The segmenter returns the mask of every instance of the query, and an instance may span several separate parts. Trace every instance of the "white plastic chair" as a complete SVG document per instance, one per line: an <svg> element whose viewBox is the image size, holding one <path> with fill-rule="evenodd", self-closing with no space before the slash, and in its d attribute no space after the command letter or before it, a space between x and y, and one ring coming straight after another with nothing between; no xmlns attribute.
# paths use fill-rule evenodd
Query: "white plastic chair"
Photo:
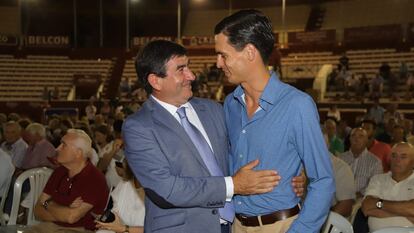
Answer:
<svg viewBox="0 0 414 233"><path fill-rule="evenodd" d="M350 222L345 218L339 214L331 211L324 225L322 232L325 233L354 233L353 228Z"/></svg>
<svg viewBox="0 0 414 233"><path fill-rule="evenodd" d="M53 171L53 170L49 168L44 167L42 168L34 168L26 171L21 174L16 180L14 185L13 200L12 209L10 214L10 218L7 225L16 225L21 198L22 186L25 180L29 179L30 183L30 191L28 195L32 195L28 197L31 202L28 209L27 225L33 225L39 222L35 220L33 211L38 198L43 191L44 187Z"/></svg>
<svg viewBox="0 0 414 233"><path fill-rule="evenodd" d="M372 232L375 233L414 233L414 227L388 227Z"/></svg>
<svg viewBox="0 0 414 233"><path fill-rule="evenodd" d="M4 213L3 211L8 194L11 180L12 180L12 174L10 174L10 176L8 180L6 182L4 187L6 187L4 191L4 192L1 197L0 208L0 223L2 226L6 225L6 219L4 219Z"/></svg>

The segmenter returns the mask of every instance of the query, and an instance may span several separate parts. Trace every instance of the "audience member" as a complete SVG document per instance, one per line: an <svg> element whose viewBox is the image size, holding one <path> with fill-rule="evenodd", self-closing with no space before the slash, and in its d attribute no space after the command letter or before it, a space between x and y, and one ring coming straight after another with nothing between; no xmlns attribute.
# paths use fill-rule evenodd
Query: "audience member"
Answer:
<svg viewBox="0 0 414 233"><path fill-rule="evenodd" d="M340 111L337 106L336 104L332 104L329 108L328 113L327 111L327 116L328 118L332 118L335 119L336 122L339 122L341 119L341 115Z"/></svg>
<svg viewBox="0 0 414 233"><path fill-rule="evenodd" d="M24 231L31 233L79 232L92 232L95 228L94 218L91 213L102 214L106 204L109 195L104 176L87 160L91 151L91 139L84 131L75 129L70 129L62 139L62 143L57 149L58 153L57 160L61 166L55 169L47 183L35 206L34 214L36 218L43 222Z"/></svg>
<svg viewBox="0 0 414 233"><path fill-rule="evenodd" d="M349 57L348 59L347 55L345 51L339 59L338 70L349 70Z"/></svg>
<svg viewBox="0 0 414 233"><path fill-rule="evenodd" d="M365 215L369 217L368 220L369 227L371 232L387 227L398 226L413 226L414 220L413 210L414 208L414 197L413 193L414 187L414 177L413 173L414 163L414 149L411 144L402 142L403 143L398 143L392 148L391 163L391 171L387 173L377 175L372 177L366 190L366 196L362 203L362 210Z"/></svg>
<svg viewBox="0 0 414 233"><path fill-rule="evenodd" d="M391 72L391 68L387 62L383 62L381 66L379 68L379 75L385 80L389 80L390 78Z"/></svg>
<svg viewBox="0 0 414 233"><path fill-rule="evenodd" d="M375 139L376 125L375 121L367 119L362 121L361 127L367 132L368 138L367 149L379 159L381 160L384 173L389 171L390 163L391 147L387 144L379 141Z"/></svg>
<svg viewBox="0 0 414 233"><path fill-rule="evenodd" d="M93 124L95 119L95 116L97 112L97 107L94 105L95 97L92 96L89 101L89 103L85 108L85 113L87 118L89 122L89 124Z"/></svg>
<svg viewBox="0 0 414 233"><path fill-rule="evenodd" d="M382 76L378 74L373 78L371 79L370 88L370 97L373 99L377 98L381 98L383 92L384 80Z"/></svg>
<svg viewBox="0 0 414 233"><path fill-rule="evenodd" d="M329 151L336 156L341 153L344 152L344 145L342 140L338 137L336 127L336 122L334 119L328 118L325 122L324 124L326 132L328 136L329 142Z"/></svg>
<svg viewBox="0 0 414 233"><path fill-rule="evenodd" d="M22 164L28 147L27 143L23 140L22 135L22 130L20 126L17 122L11 121L10 121L3 125L4 131L4 137L5 141L1 144L1 149L8 154L11 158L13 163L16 168L22 168Z"/></svg>
<svg viewBox="0 0 414 233"><path fill-rule="evenodd" d="M3 197L4 192L6 192L9 188L9 183L8 183L11 179L14 172L15 168L9 155L1 149L0 150L0 200L7 197ZM0 213L2 212L1 210Z"/></svg>
<svg viewBox="0 0 414 233"><path fill-rule="evenodd" d="M344 147L344 151L345 151L349 150L350 144L350 135L352 128L350 127L345 119L341 119L338 124L337 131L337 136L343 141Z"/></svg>
<svg viewBox="0 0 414 233"><path fill-rule="evenodd" d="M384 117L385 109L381 106L379 102L379 98L374 98L373 102L373 106L369 109L368 113L368 117L371 119L374 119L376 124L383 124L384 122Z"/></svg>
<svg viewBox="0 0 414 233"><path fill-rule="evenodd" d="M48 158L53 158L56 154L55 148L50 142L46 140L46 131L44 126L38 123L31 123L25 130L24 138L23 139L27 142L28 146L27 151L22 162L22 169L25 170L33 168L46 166L49 167L55 166L50 162Z"/></svg>
<svg viewBox="0 0 414 233"><path fill-rule="evenodd" d="M115 221L108 223L98 221L96 226L99 230L96 233L115 233L119 232L140 233L144 233L143 229L145 216L145 207L144 203L145 193L138 180L134 176L126 160L123 163L122 174L123 180L119 183L111 194L113 201L113 206L112 211L115 216Z"/></svg>
<svg viewBox="0 0 414 233"><path fill-rule="evenodd" d="M386 122L390 119L394 119L397 125L398 124L402 123L402 122L404 118L404 114L398 110L399 105L397 104L399 103L389 103L387 106L386 110L384 113L384 122Z"/></svg>
<svg viewBox="0 0 414 233"><path fill-rule="evenodd" d="M336 190L331 209L333 211L340 214L345 217L349 217L352 212L352 207L355 201L356 197L356 190L354 176L352 171L350 167L347 163L342 160L331 154L331 160L333 165L333 169L335 178L335 184Z"/></svg>
<svg viewBox="0 0 414 233"><path fill-rule="evenodd" d="M396 144L402 142L406 142L405 136L404 134L404 130L403 126L399 125L395 125L392 132L390 146L392 147Z"/></svg>
<svg viewBox="0 0 414 233"><path fill-rule="evenodd" d="M394 118L386 118L389 120L385 121L383 131L377 134L376 137L377 140L385 143L390 144L392 139L392 133L394 128L397 124Z"/></svg>
<svg viewBox="0 0 414 233"><path fill-rule="evenodd" d="M339 155L339 158L345 161L352 169L354 175L356 187L357 197L361 197L364 195L366 186L367 186L370 178L374 175L379 174L383 172L381 161L374 155L367 150L368 136L366 131L362 128L354 128L351 133L350 142L351 140L351 145L350 150Z"/></svg>

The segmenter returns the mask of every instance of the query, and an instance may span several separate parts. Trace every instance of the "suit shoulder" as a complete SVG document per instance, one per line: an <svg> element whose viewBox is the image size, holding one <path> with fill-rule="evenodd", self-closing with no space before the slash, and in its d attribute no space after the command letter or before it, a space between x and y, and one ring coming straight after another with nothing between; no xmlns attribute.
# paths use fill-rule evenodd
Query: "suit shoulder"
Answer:
<svg viewBox="0 0 414 233"><path fill-rule="evenodd" d="M222 109L222 105L219 103L213 100L204 98L195 97L191 99L191 103L198 104L202 104L209 108L217 108Z"/></svg>

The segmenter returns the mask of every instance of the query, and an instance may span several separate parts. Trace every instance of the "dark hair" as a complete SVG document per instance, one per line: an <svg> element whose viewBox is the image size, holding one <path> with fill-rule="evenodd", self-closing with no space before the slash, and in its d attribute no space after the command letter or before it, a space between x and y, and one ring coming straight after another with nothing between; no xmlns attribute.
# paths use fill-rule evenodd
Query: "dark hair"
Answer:
<svg viewBox="0 0 414 233"><path fill-rule="evenodd" d="M375 129L377 124L376 123L374 120L370 119L364 119L361 123L361 125L365 123L366 124L372 124L374 129Z"/></svg>
<svg viewBox="0 0 414 233"><path fill-rule="evenodd" d="M216 35L222 33L228 37L228 41L236 50L240 51L249 43L254 45L260 53L262 59L265 64L268 64L271 53L272 53L275 41L274 35L272 31L272 26L270 20L261 11L250 9L248 10L243 10L236 12L236 13L225 18L216 25L214 32Z"/></svg>
<svg viewBox="0 0 414 233"><path fill-rule="evenodd" d="M143 85L148 95L152 93L152 88L148 81L148 77L150 74L154 74L162 78L166 76L166 69L165 64L172 58L178 56L178 57L186 55L187 52L185 48L182 46L173 42L165 40L154 40L156 41L149 42L138 54L135 61L135 66L139 82L140 81Z"/></svg>
<svg viewBox="0 0 414 233"><path fill-rule="evenodd" d="M122 130L123 120L115 120L113 124L113 128L115 132L121 133Z"/></svg>

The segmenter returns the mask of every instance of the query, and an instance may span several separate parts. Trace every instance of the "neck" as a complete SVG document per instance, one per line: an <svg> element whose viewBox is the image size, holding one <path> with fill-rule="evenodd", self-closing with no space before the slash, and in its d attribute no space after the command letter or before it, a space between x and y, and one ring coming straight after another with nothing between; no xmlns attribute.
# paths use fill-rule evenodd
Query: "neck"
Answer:
<svg viewBox="0 0 414 233"><path fill-rule="evenodd" d="M247 102L248 101L253 101L254 103L258 103L259 99L263 92L269 80L270 76L270 74L266 67L262 67L264 68L253 70L255 71L250 74L246 74L251 78L246 78L246 82L240 83L244 90L246 98L246 104Z"/></svg>
<svg viewBox="0 0 414 233"><path fill-rule="evenodd" d="M87 164L87 161L85 160L82 161L73 165L64 166L68 169L69 177L71 177L71 178L80 173Z"/></svg>
<svg viewBox="0 0 414 233"><path fill-rule="evenodd" d="M402 181L408 178L413 172L411 169L410 171L409 171L405 173L392 173L392 176L393 180L397 181L398 182Z"/></svg>
<svg viewBox="0 0 414 233"><path fill-rule="evenodd" d="M358 157L362 154L365 149L366 148L361 149L357 148L351 148L351 151L354 157L356 158Z"/></svg>

